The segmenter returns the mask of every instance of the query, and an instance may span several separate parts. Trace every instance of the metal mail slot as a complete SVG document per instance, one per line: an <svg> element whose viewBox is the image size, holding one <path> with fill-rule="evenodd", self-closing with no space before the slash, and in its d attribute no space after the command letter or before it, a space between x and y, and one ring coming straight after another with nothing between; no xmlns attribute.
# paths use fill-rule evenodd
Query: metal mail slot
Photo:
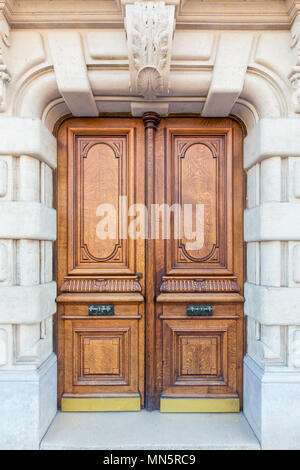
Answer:
<svg viewBox="0 0 300 470"><path fill-rule="evenodd" d="M187 315L190 316L210 316L212 315L213 307L210 305L188 305L187 308Z"/></svg>
<svg viewBox="0 0 300 470"><path fill-rule="evenodd" d="M114 305L92 305L88 307L89 315L92 316L110 316L114 315Z"/></svg>

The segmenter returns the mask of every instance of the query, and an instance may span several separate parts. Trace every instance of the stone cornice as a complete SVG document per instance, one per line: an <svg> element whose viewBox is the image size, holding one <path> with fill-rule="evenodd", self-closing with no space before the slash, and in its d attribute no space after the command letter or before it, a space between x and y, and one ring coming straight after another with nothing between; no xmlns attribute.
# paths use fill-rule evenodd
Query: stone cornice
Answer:
<svg viewBox="0 0 300 470"><path fill-rule="evenodd" d="M261 1L257 0L213 2L215 1L165 0L166 5L174 5L176 9L176 24L178 29L266 29L289 29L296 15L300 9L300 0L273 0ZM12 28L69 28L73 27L108 28L124 28L124 11L126 4L134 3L134 0L35 0L0 0L0 10L3 10L8 22Z"/></svg>
<svg viewBox="0 0 300 470"><path fill-rule="evenodd" d="M12 28L43 28L98 27L123 27L123 17L119 6L115 0L56 0L52 1L46 0L24 0L20 1L12 0L0 0L0 11L2 8L8 22Z"/></svg>
<svg viewBox="0 0 300 470"><path fill-rule="evenodd" d="M274 1L253 1L221 2L197 2L186 0L180 7L177 16L176 22L177 28L198 28L200 24L202 29L289 29L290 25L290 19L288 14L286 2L284 0Z"/></svg>
<svg viewBox="0 0 300 470"><path fill-rule="evenodd" d="M290 22L291 25L300 11L300 1L298 0L286 0L286 6L288 15Z"/></svg>

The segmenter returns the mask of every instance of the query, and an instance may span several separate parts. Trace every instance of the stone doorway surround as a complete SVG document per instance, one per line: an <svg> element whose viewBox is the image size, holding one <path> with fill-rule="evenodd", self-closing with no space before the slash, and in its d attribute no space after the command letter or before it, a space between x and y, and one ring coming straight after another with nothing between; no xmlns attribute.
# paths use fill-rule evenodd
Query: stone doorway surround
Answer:
<svg viewBox="0 0 300 470"><path fill-rule="evenodd" d="M193 113L207 117L235 116L244 122L247 133L244 143L244 167L247 174L247 206L245 210L244 235L247 246L247 280L245 284L245 313L247 317L247 349L244 362L244 414L264 449L300 449L300 109L300 2L296 0L229 2L206 2L172 0L164 2L134 2L127 0L83 1L48 0L32 1L1 0L0 6L0 359L0 448L37 449L57 411L57 370L52 338L53 315L56 311L56 285L53 276L53 245L56 238L56 213L54 209L53 175L57 164L55 131L58 121L66 116L96 116L111 113L141 115L146 111L154 111L160 114ZM138 27L146 18L152 19L156 35L146 37L146 45L154 38L160 38L154 53L147 56L143 53L144 30Z"/></svg>

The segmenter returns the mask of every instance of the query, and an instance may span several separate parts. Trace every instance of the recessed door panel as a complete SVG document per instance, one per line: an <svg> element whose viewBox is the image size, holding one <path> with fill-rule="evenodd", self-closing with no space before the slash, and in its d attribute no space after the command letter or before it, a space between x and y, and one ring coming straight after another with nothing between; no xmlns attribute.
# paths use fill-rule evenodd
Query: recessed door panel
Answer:
<svg viewBox="0 0 300 470"><path fill-rule="evenodd" d="M232 148L232 129L213 129L208 132L200 129L183 130L168 128L166 135L167 143L167 165L165 185L168 191L168 202L170 206L179 205L181 212L180 231L176 234L177 218L173 216L173 229L174 239L167 242L167 264L166 275L225 275L232 274L232 190L231 186Z"/></svg>
<svg viewBox="0 0 300 470"><path fill-rule="evenodd" d="M193 397L209 393L217 395L236 392L236 321L230 320L186 319L184 320L164 320L164 349L163 353L164 361L164 378L163 395L179 394Z"/></svg>
<svg viewBox="0 0 300 470"><path fill-rule="evenodd" d="M68 205L69 219L68 246L68 275L134 274L136 263L136 245L133 240L128 238L122 223L126 220L128 210L131 205L137 203L135 187L138 170L137 161L136 135L137 131L134 127L130 129L99 129L96 135L91 135L96 130L69 128L69 141L73 142L68 152L69 168L68 184L69 188L69 201Z"/></svg>
<svg viewBox="0 0 300 470"><path fill-rule="evenodd" d="M65 340L66 352L66 367L71 373L66 375L65 392L75 394L99 393L104 394L125 392L130 393L138 393L138 363L136 359L138 355L138 320L132 319L114 319L110 320L102 319L92 319L84 320L66 320L65 328L66 334Z"/></svg>
<svg viewBox="0 0 300 470"><path fill-rule="evenodd" d="M126 248L121 242L118 236L119 230L119 217L115 217L110 220L105 218L103 223L99 222L100 216L104 217L111 204L113 211L113 215L115 215L115 211L119 211L119 196L127 193L126 188L122 188L122 180L120 181L119 175L124 175L123 181L126 182L126 165L124 166L124 160L125 160L122 149L125 142L120 140L116 142L110 138L101 140L99 139L93 142L89 138L86 144L89 148L81 154L81 165L79 177L82 179L82 185L80 185L80 189L78 209L75 214L80 221L80 230L81 246L79 263L104 263L109 261L111 263L118 263L122 262L122 251L126 252ZM111 227L112 233L110 237L108 231Z"/></svg>

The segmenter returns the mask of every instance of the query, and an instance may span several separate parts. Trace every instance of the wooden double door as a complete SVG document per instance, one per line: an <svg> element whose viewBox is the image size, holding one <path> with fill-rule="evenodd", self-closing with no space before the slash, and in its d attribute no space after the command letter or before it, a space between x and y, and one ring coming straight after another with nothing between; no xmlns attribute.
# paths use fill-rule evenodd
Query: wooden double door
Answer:
<svg viewBox="0 0 300 470"><path fill-rule="evenodd" d="M190 117L173 117L161 119L153 113L147 113L141 118L103 118L69 119L62 124L58 132L59 156L57 180L58 239L57 244L59 400L62 410L71 411L160 409L165 412L196 411L240 411L242 396L243 318L243 205L242 129L233 119L206 119Z"/></svg>

